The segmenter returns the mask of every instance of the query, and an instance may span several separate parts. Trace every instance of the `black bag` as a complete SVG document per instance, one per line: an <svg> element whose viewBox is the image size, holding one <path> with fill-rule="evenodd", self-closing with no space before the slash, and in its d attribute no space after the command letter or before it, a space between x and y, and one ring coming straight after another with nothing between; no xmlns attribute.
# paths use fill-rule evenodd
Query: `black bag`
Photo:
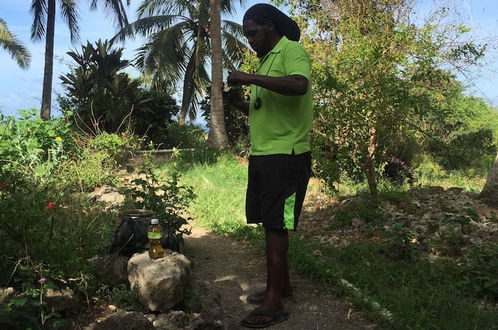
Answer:
<svg viewBox="0 0 498 330"><path fill-rule="evenodd" d="M125 215L116 231L114 240L111 246L110 251L111 255L115 253L129 257L130 257L135 253L140 253L146 251L149 245L149 240L147 236L148 229L151 224L152 217L138 217ZM180 252L179 240L176 234L169 231L167 225L164 221L159 220L159 224L164 228L164 234L160 244L166 249L170 249L174 251Z"/></svg>

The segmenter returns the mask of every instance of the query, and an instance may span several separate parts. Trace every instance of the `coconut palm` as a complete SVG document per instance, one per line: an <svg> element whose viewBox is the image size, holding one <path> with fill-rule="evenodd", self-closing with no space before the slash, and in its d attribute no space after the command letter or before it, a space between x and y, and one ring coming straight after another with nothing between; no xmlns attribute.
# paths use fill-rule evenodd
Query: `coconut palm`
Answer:
<svg viewBox="0 0 498 330"><path fill-rule="evenodd" d="M147 37L147 43L139 49L136 61L137 66L145 73L151 73L157 82L168 82L172 85L183 82L183 92L179 123L183 125L188 112L191 119L196 115L197 106L204 95L210 83L210 77L206 69L210 63L210 48L211 50L209 0L144 0L138 8L138 15L139 19L121 30L113 39L123 41L138 34ZM224 19L221 23L223 31L222 35L223 43L223 65L226 70L235 70L241 62L246 45L241 40L243 35L241 25ZM234 0L221 0L221 12L229 14L234 12ZM241 4L244 0L236 0Z"/></svg>
<svg viewBox="0 0 498 330"><path fill-rule="evenodd" d="M51 108L52 77L53 75L53 59L56 7L57 1L60 8L60 14L67 24L70 31L71 42L75 42L79 38L78 13L76 1L72 0L32 0L31 9L33 16L33 22L31 32L31 38L36 41L40 40L45 37L45 60L41 114L41 118L46 120L50 118ZM121 0L89 0L91 10L97 9L100 3L110 13L114 14L119 25L123 26L127 24L127 19L123 4ZM126 0L127 6L131 0Z"/></svg>
<svg viewBox="0 0 498 330"><path fill-rule="evenodd" d="M225 121L223 108L222 85L222 62L221 13L221 0L210 0L210 23L211 45L211 60L212 76L210 114L210 118L208 140L208 145L212 148L218 150L224 149L229 146L227 133L225 126Z"/></svg>
<svg viewBox="0 0 498 330"><path fill-rule="evenodd" d="M28 50L22 44L15 35L10 32L5 21L0 18L0 46L10 53L13 59L17 61L18 65L25 70L29 65L30 59L30 55Z"/></svg>

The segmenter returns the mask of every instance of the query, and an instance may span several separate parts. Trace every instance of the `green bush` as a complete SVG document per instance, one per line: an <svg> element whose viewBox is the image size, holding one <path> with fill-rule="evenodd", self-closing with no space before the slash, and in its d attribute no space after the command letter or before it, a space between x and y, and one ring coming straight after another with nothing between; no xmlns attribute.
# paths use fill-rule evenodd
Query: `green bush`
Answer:
<svg viewBox="0 0 498 330"><path fill-rule="evenodd" d="M99 134L94 137L89 139L89 147L101 152L107 154L108 158L107 162L114 166L121 166L125 165L127 160L131 157L133 150L140 149L141 142L139 138L127 131L120 134L112 134L105 132Z"/></svg>
<svg viewBox="0 0 498 330"><path fill-rule="evenodd" d="M154 169L151 158L146 158L139 171L140 178L131 180L129 188L125 189L125 193L128 199L125 203L124 208L142 208L154 211L154 217L159 219L165 221L170 232L181 235L190 233L188 229L181 226L185 225L190 218L185 216L185 212L192 200L196 197L190 186L183 186L179 184L179 175L176 173L172 173L167 180L160 180Z"/></svg>
<svg viewBox="0 0 498 330"><path fill-rule="evenodd" d="M497 276L498 272L498 245L489 245L476 246L460 261L458 269L461 276L460 286L474 295L483 298L487 298L494 301L498 301L498 280Z"/></svg>
<svg viewBox="0 0 498 330"><path fill-rule="evenodd" d="M68 158L68 153L74 152L75 146L72 138L70 132L69 124L62 118L55 118L49 121L42 120L37 114L37 110L19 110L20 119L16 119L14 116L5 117L0 114L0 177L11 171L15 172L21 170L26 170L33 171L39 176L45 176L62 161Z"/></svg>
<svg viewBox="0 0 498 330"><path fill-rule="evenodd" d="M54 174L58 179L56 185L62 189L68 189L74 191L78 191L87 192L91 191L96 187L103 184L115 184L117 179L114 171L114 167L109 164L109 156L107 153L100 151L96 152L89 149L83 149L79 157L74 159L69 160L62 162Z"/></svg>
<svg viewBox="0 0 498 330"><path fill-rule="evenodd" d="M205 133L202 127L192 124L180 125L176 122L172 122L167 125L163 134L158 140L158 146L160 149L177 148L183 149L188 148L201 148L207 146L206 142Z"/></svg>

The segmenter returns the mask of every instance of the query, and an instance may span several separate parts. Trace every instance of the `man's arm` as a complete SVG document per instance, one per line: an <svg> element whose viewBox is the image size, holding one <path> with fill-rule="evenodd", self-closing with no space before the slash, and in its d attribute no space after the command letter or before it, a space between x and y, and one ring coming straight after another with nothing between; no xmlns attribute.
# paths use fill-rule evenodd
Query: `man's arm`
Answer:
<svg viewBox="0 0 498 330"><path fill-rule="evenodd" d="M272 91L284 95L303 95L307 93L309 82L305 76L295 74L281 77L274 77L258 75L253 75L245 73L239 71L235 71L230 74L228 78L228 85L244 85L253 84Z"/></svg>

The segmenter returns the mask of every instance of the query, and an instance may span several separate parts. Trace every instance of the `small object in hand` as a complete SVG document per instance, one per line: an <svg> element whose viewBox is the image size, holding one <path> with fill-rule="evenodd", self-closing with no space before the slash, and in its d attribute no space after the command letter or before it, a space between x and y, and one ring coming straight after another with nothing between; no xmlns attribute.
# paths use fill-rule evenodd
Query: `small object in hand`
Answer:
<svg viewBox="0 0 498 330"><path fill-rule="evenodd" d="M259 110L261 108L262 104L261 98L259 96L254 102L254 108L255 110Z"/></svg>

